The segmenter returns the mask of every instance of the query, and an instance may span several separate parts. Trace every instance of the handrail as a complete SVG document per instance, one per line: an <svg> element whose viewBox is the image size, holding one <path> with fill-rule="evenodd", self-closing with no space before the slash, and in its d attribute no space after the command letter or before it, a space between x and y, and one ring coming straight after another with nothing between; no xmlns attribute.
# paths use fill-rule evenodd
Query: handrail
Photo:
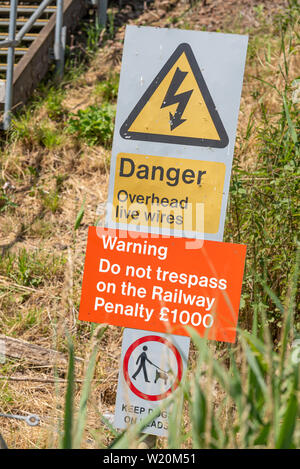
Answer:
<svg viewBox="0 0 300 469"><path fill-rule="evenodd" d="M11 112L13 100L13 80L14 64L15 48L19 45L26 34L32 27L36 21L46 9L52 0L43 0L41 3L28 19L28 20L22 27L18 33L16 33L16 27L18 0L11 0L10 5L10 9L9 32L8 39L0 41L0 48L8 48L7 57L7 64L5 90L5 99L3 121L3 129L8 131L11 121ZM56 69L57 75L60 79L63 73L64 65L64 48L66 29L63 25L63 20L64 0L56 0L56 22L55 31L54 54L54 58L56 62ZM96 6L98 14L98 24L105 28L106 22L106 13L108 0L89 0Z"/></svg>
<svg viewBox="0 0 300 469"><path fill-rule="evenodd" d="M3 124L4 130L7 130L9 127L11 119L11 115L13 84L13 74L14 64L15 46L11 44L8 48L7 61L6 81L5 88L5 102L4 109ZM18 0L11 0L11 5L9 26L9 30L8 35L10 41L15 42L16 25L17 13Z"/></svg>
<svg viewBox="0 0 300 469"><path fill-rule="evenodd" d="M54 57L56 61L57 65L57 75L61 78L63 74L64 62L64 47L62 39L63 19L63 0L57 0L56 27L55 33L54 50Z"/></svg>
<svg viewBox="0 0 300 469"><path fill-rule="evenodd" d="M0 48L3 48L9 46L16 46L18 45L17 41L6 40L4 41L0 41Z"/></svg>
<svg viewBox="0 0 300 469"><path fill-rule="evenodd" d="M37 19L42 15L44 11L51 2L53 0L43 0L43 1L38 7L34 13L30 16L28 20L23 26L17 34L14 39L15 40L10 40L0 41L0 49L4 46L17 46L22 40L25 35L31 28ZM12 0L11 3L11 13L17 7L18 1L16 0Z"/></svg>
<svg viewBox="0 0 300 469"><path fill-rule="evenodd" d="M16 41L20 42L24 36L31 28L35 22L42 14L46 8L51 2L53 0L43 0L42 2L36 10L30 17L23 27L20 30L16 36Z"/></svg>
<svg viewBox="0 0 300 469"><path fill-rule="evenodd" d="M0 42L0 48L8 47L5 92L5 99L3 121L3 126L4 130L8 130L11 120L11 113L13 94L13 78L14 62L15 48L19 45L26 33L30 30L37 19L41 16L52 0L43 0L17 34L16 33L16 25L18 0L11 0L10 10L9 31L9 35L8 39ZM62 30L63 20L63 8L64 0L56 0L57 7L56 10L56 19L55 42L54 46L55 54L55 58L57 62L57 69L60 75L62 74L64 58L63 55Z"/></svg>

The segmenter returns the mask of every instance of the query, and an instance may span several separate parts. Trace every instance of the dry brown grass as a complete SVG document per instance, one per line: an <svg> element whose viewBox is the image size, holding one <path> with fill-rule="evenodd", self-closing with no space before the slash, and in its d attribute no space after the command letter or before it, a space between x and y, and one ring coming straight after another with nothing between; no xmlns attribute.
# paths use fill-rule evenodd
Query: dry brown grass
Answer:
<svg viewBox="0 0 300 469"><path fill-rule="evenodd" d="M41 260L45 275L43 280L37 287L31 284L15 286L18 282L4 271L0 271L0 332L67 353L66 330L74 337L76 355L85 358L89 355L91 325L77 322L86 241L87 227L97 222L102 215L96 209L106 202L109 173L109 151L100 146L90 147L72 136L64 135L62 143L52 149L43 148L34 138L24 139L5 145L0 156L0 182L9 184L5 192L17 206L0 213L0 247L3 255L8 253L17 254L24 248L31 256L38 253L65 260L54 275L52 267L45 268L46 260ZM0 429L9 446L15 448L44 448L58 445L58 426L63 417L66 370L59 370L58 383L34 381L55 378L54 368L38 368L26 363L8 361L0 370L0 411L19 414L34 413L41 417L41 426L29 428L25 423L1 418ZM251 60L247 62L238 129L238 135L235 155L242 165L252 165L256 162L257 129L260 125L260 100L264 101L271 111L276 111L278 104L277 94L273 89L258 81L254 76L270 81L280 90L285 83L279 71L279 65L284 66L284 57L279 48L279 38L272 36L272 20L277 12L286 2L268 2L268 21L263 26L267 39L263 39L261 20L250 10L241 18L239 10L236 16L235 28L244 34L250 27L253 52ZM118 366L122 337L122 329L110 326L102 339L89 407L87 427L84 446L88 448L97 446L91 430L98 430L100 442L105 446L112 440L111 432L101 432L100 412L113 411L117 384ZM95 103L93 91L98 82L106 78L111 69L119 71L124 31L123 27L117 32L115 47L110 43L100 50L85 73L74 82L69 84L62 105L69 112L75 112ZM180 21L188 21L191 28L201 29L205 21L200 4L187 12L189 5L183 1L173 1L174 8L167 14L165 3L156 1L153 9L135 20L136 24L150 24L156 26L180 25ZM34 135L35 129L43 119L53 126L43 105L32 111L28 125L29 135ZM299 55L293 54L289 56L289 73L296 77L299 72ZM228 15L224 11L217 23L208 22L207 29L228 28ZM84 200L84 217L78 231L74 232L75 219ZM242 141L251 115L253 120L253 130L246 144ZM189 364L189 373L193 372L196 354L192 346ZM74 401L78 403L81 384L77 382ZM62 176L64 176L55 200L57 178ZM263 55L270 50L270 61L266 62ZM188 426L188 412L185 408L184 422ZM9 376L17 378L26 377L28 381L16 381ZM240 2L231 2L234 12ZM215 400L223 399L215 389ZM75 378L82 379L83 373L79 370ZM261 40L255 43L255 31ZM166 442L160 439L159 446L165 446ZM32 323L29 313L34 311ZM180 18L179 23L174 23L176 17ZM243 2L245 10L248 2ZM252 2L256 5L262 2Z"/></svg>

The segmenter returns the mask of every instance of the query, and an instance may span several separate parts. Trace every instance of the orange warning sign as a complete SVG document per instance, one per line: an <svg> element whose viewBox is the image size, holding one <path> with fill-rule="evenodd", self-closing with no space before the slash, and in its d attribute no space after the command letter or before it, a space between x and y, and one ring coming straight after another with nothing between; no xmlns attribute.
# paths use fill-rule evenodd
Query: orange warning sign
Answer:
<svg viewBox="0 0 300 469"><path fill-rule="evenodd" d="M123 138L128 139L156 142L224 148L229 142L227 134L197 62L189 44L184 43L179 45L159 73L154 79L120 129L120 133Z"/></svg>
<svg viewBox="0 0 300 469"><path fill-rule="evenodd" d="M186 326L194 328L203 337L214 340L229 342L235 342L236 330L246 250L245 245L157 236L93 227L89 227L79 318L81 320L146 330L183 335L189 335Z"/></svg>

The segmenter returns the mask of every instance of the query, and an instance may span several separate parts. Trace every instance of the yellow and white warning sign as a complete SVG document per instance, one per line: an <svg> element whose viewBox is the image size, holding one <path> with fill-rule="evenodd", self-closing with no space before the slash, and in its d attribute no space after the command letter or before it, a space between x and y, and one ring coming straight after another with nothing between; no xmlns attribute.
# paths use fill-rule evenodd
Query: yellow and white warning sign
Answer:
<svg viewBox="0 0 300 469"><path fill-rule="evenodd" d="M146 91L122 126L120 132L121 136L126 139L141 140L148 141L222 148L228 145L228 137L205 81L189 44L184 43L179 45L159 73L154 79Z"/></svg>
<svg viewBox="0 0 300 469"><path fill-rule="evenodd" d="M226 167L223 163L172 158L155 156L139 155L127 153L119 153L117 157L115 177L115 187L113 199L112 216L115 222L151 227L189 231L203 231L207 233L217 233L219 228L224 182Z"/></svg>
<svg viewBox="0 0 300 469"><path fill-rule="evenodd" d="M239 35L147 27L139 27L131 25L126 27L111 162L111 171L105 224L108 228L192 238L203 238L213 241L222 241L223 235L235 139L248 37Z"/></svg>

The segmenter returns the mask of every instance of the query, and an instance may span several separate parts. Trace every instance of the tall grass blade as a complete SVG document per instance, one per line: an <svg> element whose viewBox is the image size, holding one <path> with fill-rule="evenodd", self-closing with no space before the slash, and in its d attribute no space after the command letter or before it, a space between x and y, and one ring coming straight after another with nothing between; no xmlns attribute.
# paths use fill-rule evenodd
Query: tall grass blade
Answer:
<svg viewBox="0 0 300 469"><path fill-rule="evenodd" d="M283 101L285 113L288 124L290 135L294 144L297 145L298 141L298 137L297 134L296 129L292 121L287 103L286 98L287 97L283 96Z"/></svg>
<svg viewBox="0 0 300 469"><path fill-rule="evenodd" d="M80 209L77 215L74 227L74 231L76 231L79 227L83 218L85 210L85 200L84 200Z"/></svg>
<svg viewBox="0 0 300 469"><path fill-rule="evenodd" d="M284 415L279 434L276 444L276 449L287 449L296 448L293 442L294 438L294 434L296 423L298 416L298 402L297 398L298 378L298 365L296 365L294 369L293 379L292 386L289 397L286 410Z"/></svg>
<svg viewBox="0 0 300 469"><path fill-rule="evenodd" d="M207 408L206 397L200 385L198 376L194 383L194 391L192 401L192 412L191 416L193 425L192 426L193 448L202 448L205 440L205 428L207 412Z"/></svg>
<svg viewBox="0 0 300 469"><path fill-rule="evenodd" d="M69 361L67 383L67 388L65 400L64 425L64 431L62 443L62 449L72 449L72 445L73 437L72 439L73 427L73 407L74 385L74 362L75 364L74 355L74 348L73 344L69 338L68 344L69 352Z"/></svg>
<svg viewBox="0 0 300 469"><path fill-rule="evenodd" d="M74 439L73 448L80 448L81 443L86 421L87 407L88 400L90 395L91 385L95 369L96 364L97 352L97 347L95 346L92 353L88 366L84 381L77 417L77 421Z"/></svg>
<svg viewBox="0 0 300 469"><path fill-rule="evenodd" d="M176 398L170 406L168 414L168 448L173 449L179 448L181 443L181 424L182 420L183 400L183 389L180 387L178 390Z"/></svg>

